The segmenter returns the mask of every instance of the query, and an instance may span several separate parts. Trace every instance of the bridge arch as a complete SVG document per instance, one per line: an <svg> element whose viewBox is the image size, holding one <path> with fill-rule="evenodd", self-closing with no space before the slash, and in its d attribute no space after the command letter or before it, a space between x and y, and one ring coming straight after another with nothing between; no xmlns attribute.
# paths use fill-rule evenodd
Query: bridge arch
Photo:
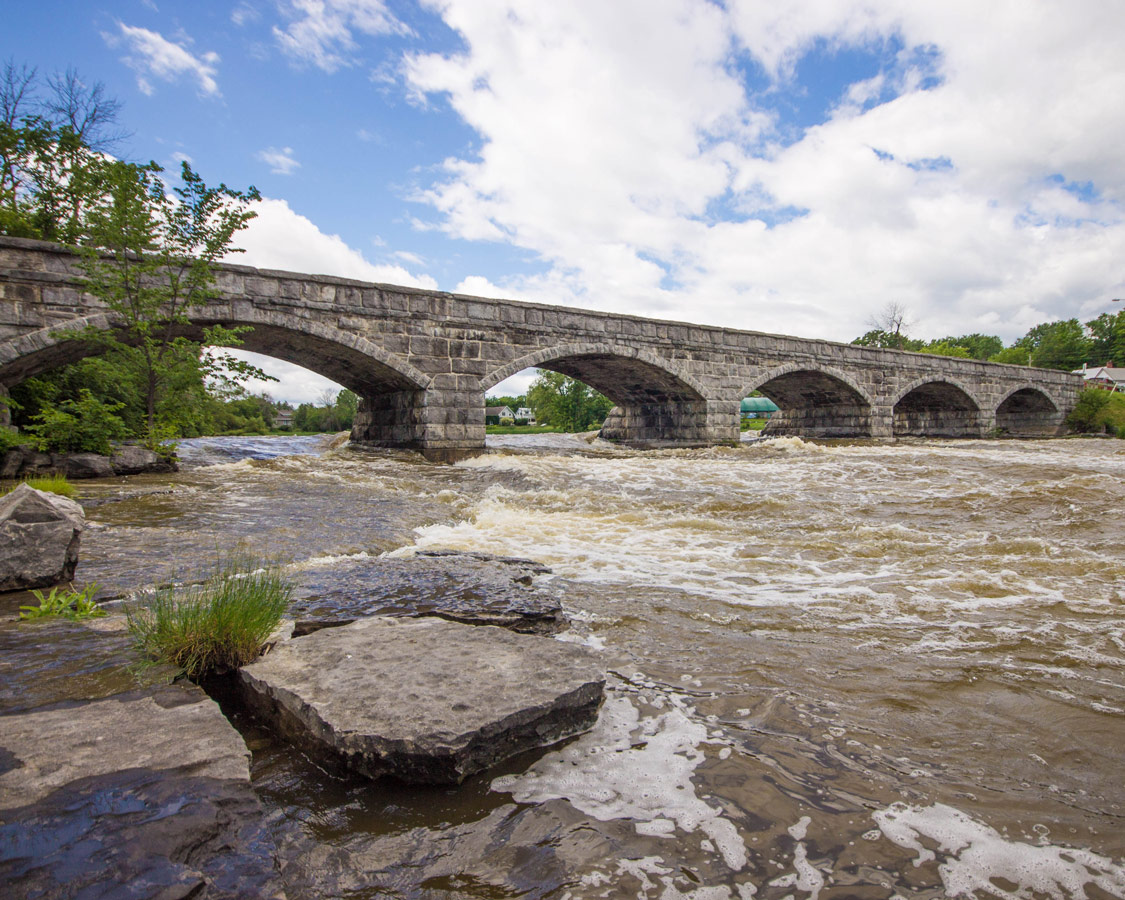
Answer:
<svg viewBox="0 0 1125 900"><path fill-rule="evenodd" d="M300 365L334 381L355 392L361 399L352 435L373 443L393 432L395 443L401 442L408 431L417 429L415 410L423 405L424 392L431 386L431 377L362 337L348 333L327 324L272 312L262 312L251 307L234 314L229 309L205 308L194 311L192 321L176 330L192 339L202 337L202 329L207 325L252 326L242 336L241 348ZM95 314L35 331L0 344L0 387L7 389L30 377L104 351L98 344L69 336L87 329L114 330L116 323L111 315Z"/></svg>
<svg viewBox="0 0 1125 900"><path fill-rule="evenodd" d="M1015 386L1007 391L997 406L995 413L996 429L1013 436L1053 436L1062 430L1065 418L1056 399L1041 387L1030 383Z"/></svg>
<svg viewBox="0 0 1125 900"><path fill-rule="evenodd" d="M798 435L808 437L872 437L872 398L864 388L846 373L835 368L796 363L788 363L762 373L744 385L738 394L739 400L758 390L781 408L771 420L766 433L777 435Z"/></svg>
<svg viewBox="0 0 1125 900"><path fill-rule="evenodd" d="M481 380L482 389L487 389L522 370L534 367L547 368L584 382L616 403L601 429L601 437L635 446L684 446L735 440L738 433L715 412L703 384L673 361L636 347L604 342L553 345L536 350L493 370ZM717 424L723 434L714 432Z"/></svg>
<svg viewBox="0 0 1125 900"><path fill-rule="evenodd" d="M914 436L923 437L980 437L982 433L982 406L972 392L961 382L947 377L923 377L915 380L900 390L892 405L892 419L893 435L897 437Z"/></svg>

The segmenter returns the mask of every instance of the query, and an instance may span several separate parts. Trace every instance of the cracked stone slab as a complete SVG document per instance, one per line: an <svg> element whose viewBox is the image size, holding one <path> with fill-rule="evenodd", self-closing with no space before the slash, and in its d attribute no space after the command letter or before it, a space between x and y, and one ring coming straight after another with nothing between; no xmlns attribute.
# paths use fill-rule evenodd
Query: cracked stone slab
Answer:
<svg viewBox="0 0 1125 900"><path fill-rule="evenodd" d="M335 755L351 768L371 777L386 775L420 783L460 783L465 777L527 750L548 746L592 728L603 698L605 676L596 654L584 647L490 626L469 626L438 619L409 620L373 617L280 643L268 656L240 670L246 697L281 732L305 747Z"/></svg>

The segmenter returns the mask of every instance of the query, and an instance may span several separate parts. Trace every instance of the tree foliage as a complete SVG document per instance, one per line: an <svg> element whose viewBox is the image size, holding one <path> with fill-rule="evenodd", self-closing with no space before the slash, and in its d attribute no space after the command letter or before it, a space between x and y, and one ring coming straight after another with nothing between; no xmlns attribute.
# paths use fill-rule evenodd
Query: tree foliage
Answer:
<svg viewBox="0 0 1125 900"><path fill-rule="evenodd" d="M543 370L528 389L527 402L540 425L550 425L571 432L585 431L603 422L613 405L612 401L580 381L557 372Z"/></svg>
<svg viewBox="0 0 1125 900"><path fill-rule="evenodd" d="M36 70L8 62L0 73L0 233L55 241L73 246L81 259L86 289L106 303L117 325L111 333L90 329L75 335L106 355L103 366L83 365L83 374L97 376L92 386L68 374L60 380L48 377L22 394L33 401L24 416L25 421L78 399L78 383L104 404L117 404L128 431L155 447L166 436L196 433L207 424L209 391L229 398L240 395L239 383L247 377L270 379L259 369L222 351L204 352L206 346L237 346L241 329L205 328L202 341L190 326L189 312L215 296L215 263L233 251L233 237L254 215L248 204L260 197L254 188L239 192L224 185L210 187L184 162L177 185L170 185L157 163L134 163L112 157L106 152L124 137L116 123L120 108L99 83L87 85L74 69L49 77L42 100Z"/></svg>

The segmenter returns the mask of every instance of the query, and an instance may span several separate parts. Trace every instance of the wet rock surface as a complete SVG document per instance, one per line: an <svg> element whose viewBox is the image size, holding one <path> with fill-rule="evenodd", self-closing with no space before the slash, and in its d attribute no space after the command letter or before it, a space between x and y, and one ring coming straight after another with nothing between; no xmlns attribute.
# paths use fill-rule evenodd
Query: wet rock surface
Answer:
<svg viewBox="0 0 1125 900"><path fill-rule="evenodd" d="M53 494L36 490L22 483L0 500L0 591L25 590L53 585L72 579L77 563L80 540L85 527L85 515L80 506L72 500Z"/></svg>
<svg viewBox="0 0 1125 900"><path fill-rule="evenodd" d="M603 698L605 677L593 653L579 646L491 627L473 627L435 619L409 621L380 617L324 630L280 644L267 657L240 670L246 700L293 741L313 751L342 759L348 767L371 777L391 775L408 782L452 784L526 750L547 746L591 728Z"/></svg>
<svg viewBox="0 0 1125 900"><path fill-rule="evenodd" d="M9 897L101 897L218 898L283 896L271 841L263 827L261 807L249 784L249 750L214 702L196 687L165 685L86 704L65 703L0 718L0 881L9 886Z"/></svg>
<svg viewBox="0 0 1125 900"><path fill-rule="evenodd" d="M346 624L366 616L436 616L465 624L501 626L520 633L551 634L564 628L565 618L558 597L550 589L533 583L536 576L549 573L550 569L529 560L474 554L434 552L403 559L360 559L339 561L323 569L307 569L301 573L300 585L290 613L296 621L295 635L307 634L325 627Z"/></svg>

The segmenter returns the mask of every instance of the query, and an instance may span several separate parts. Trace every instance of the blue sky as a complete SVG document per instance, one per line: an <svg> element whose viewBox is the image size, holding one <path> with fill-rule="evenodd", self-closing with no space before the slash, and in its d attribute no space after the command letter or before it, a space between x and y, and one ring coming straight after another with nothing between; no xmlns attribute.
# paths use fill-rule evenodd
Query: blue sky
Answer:
<svg viewBox="0 0 1125 900"><path fill-rule="evenodd" d="M174 167L186 157L208 182L258 186L265 198L243 243L245 263L845 341L862 333L890 301L906 306L920 338L983 331L1011 340L1042 320L1097 315L1124 293L1125 98L1125 7L1102 0L1025 0L1017 4L864 1L571 0L561 4L508 0L249 0L239 3L88 0L70 3L9 4L0 54L48 73L73 66L124 102L125 155ZM283 381L269 390L296 401L320 395L321 382L271 363Z"/></svg>

